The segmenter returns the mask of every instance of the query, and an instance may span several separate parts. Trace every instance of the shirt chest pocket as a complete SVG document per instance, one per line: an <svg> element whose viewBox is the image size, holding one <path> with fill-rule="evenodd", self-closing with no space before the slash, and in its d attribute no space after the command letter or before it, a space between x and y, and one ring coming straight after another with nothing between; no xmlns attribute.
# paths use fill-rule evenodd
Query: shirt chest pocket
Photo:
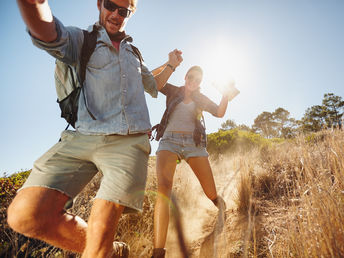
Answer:
<svg viewBox="0 0 344 258"><path fill-rule="evenodd" d="M112 58L111 53L108 47L104 45L100 45L102 46L97 46L93 54L92 54L88 63L88 67L96 69L102 69L109 65L112 61Z"/></svg>

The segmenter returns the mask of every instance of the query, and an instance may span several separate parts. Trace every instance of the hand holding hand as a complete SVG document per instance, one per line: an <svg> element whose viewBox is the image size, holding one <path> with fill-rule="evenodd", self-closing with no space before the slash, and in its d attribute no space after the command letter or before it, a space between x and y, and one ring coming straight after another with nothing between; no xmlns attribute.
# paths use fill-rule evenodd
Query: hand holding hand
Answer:
<svg viewBox="0 0 344 258"><path fill-rule="evenodd" d="M173 67L174 69L180 65L180 64L183 60L182 55L182 51L181 51L177 49L173 50L173 51L169 53L169 59L167 63Z"/></svg>
<svg viewBox="0 0 344 258"><path fill-rule="evenodd" d="M174 52L176 56L179 63L180 64L183 60L182 55L182 51L176 49L175 51L174 49Z"/></svg>

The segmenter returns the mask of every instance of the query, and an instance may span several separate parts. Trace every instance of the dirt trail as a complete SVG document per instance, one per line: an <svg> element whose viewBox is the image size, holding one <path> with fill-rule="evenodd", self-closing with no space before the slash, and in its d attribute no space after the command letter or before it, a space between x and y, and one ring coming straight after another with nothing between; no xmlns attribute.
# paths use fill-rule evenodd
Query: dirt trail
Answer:
<svg viewBox="0 0 344 258"><path fill-rule="evenodd" d="M231 249L235 248L235 244L229 247L229 242L236 243L236 239L240 233L234 231L232 225L236 223L236 218L232 212L235 208L236 184L238 178L239 164L234 157L230 159L224 159L211 163L218 193L223 198L226 203L226 211L224 207L219 211L205 195L197 179L187 164L183 162L177 166L174 182L173 192L178 202L180 210L184 234L188 249L191 253L191 257L228 257ZM169 227L169 232L166 245L167 251L166 258L178 258L182 257L178 245L177 236L172 218Z"/></svg>

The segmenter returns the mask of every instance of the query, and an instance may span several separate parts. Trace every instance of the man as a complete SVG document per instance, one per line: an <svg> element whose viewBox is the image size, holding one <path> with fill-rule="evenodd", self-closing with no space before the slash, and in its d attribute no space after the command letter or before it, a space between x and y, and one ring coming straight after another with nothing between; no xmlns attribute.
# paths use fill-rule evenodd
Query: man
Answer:
<svg viewBox="0 0 344 258"><path fill-rule="evenodd" d="M136 0L98 0L99 22L95 24L97 31L97 45L87 65L86 78L79 100L78 117L75 125L76 131L63 131L59 142L40 158L36 161L29 177L14 199L8 210L8 223L15 230L29 237L37 238L60 248L82 253L82 257L108 257L116 254L123 245L112 243L120 216L123 211L141 210L146 179L148 157L150 152L150 144L147 134L151 127L143 90L155 97L175 69L182 61L181 52L177 50L171 52L167 63L159 68L159 74L149 72L144 63L140 63L130 44L131 38L125 34L124 29L127 22L136 10ZM81 29L74 27L65 27L58 19L53 16L47 0L16 0L34 44L66 64L76 67L80 65L80 54L84 37ZM64 212L64 207L67 202L75 197L98 171L102 172L103 178L92 207L88 223L77 217ZM88 31L93 30L92 25ZM94 115L92 119L90 112Z"/></svg>

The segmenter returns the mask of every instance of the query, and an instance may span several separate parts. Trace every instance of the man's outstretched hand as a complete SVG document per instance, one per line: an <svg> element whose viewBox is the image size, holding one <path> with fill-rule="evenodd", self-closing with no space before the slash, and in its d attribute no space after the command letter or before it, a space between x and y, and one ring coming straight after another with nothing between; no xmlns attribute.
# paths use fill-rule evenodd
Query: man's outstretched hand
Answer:
<svg viewBox="0 0 344 258"><path fill-rule="evenodd" d="M28 3L33 4L42 4L47 0L26 0Z"/></svg>
<svg viewBox="0 0 344 258"><path fill-rule="evenodd" d="M173 51L169 53L169 57L168 64L172 65L174 68L174 69L180 65L180 64L183 60L182 55L182 51L181 51L177 49L173 50Z"/></svg>

